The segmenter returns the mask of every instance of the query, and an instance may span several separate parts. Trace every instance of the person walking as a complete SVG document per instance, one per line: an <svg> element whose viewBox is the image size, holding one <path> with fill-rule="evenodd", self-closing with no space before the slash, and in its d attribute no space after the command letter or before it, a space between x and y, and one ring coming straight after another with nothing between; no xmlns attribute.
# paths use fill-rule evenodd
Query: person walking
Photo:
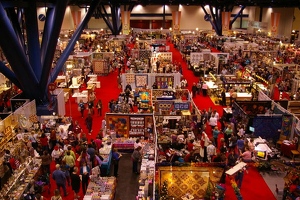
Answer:
<svg viewBox="0 0 300 200"><path fill-rule="evenodd" d="M96 106L97 112L99 116L102 116L102 102L100 98L97 102Z"/></svg>
<svg viewBox="0 0 300 200"><path fill-rule="evenodd" d="M90 168L87 164L87 162L82 162L82 165L80 169L80 174L82 178L81 181L82 179L82 188L83 194L85 194L88 186L89 176L90 172Z"/></svg>
<svg viewBox="0 0 300 200"><path fill-rule="evenodd" d="M91 135L92 129L93 118L92 118L91 114L88 114L88 115L85 120L85 123L88 130L88 134Z"/></svg>
<svg viewBox="0 0 300 200"><path fill-rule="evenodd" d="M212 132L213 133L214 143L216 148L218 148L218 136L220 133L219 128L218 130L218 126L215 126Z"/></svg>
<svg viewBox="0 0 300 200"><path fill-rule="evenodd" d="M208 86L206 82L204 80L202 87L202 92L204 97L207 96L207 92Z"/></svg>
<svg viewBox="0 0 300 200"><path fill-rule="evenodd" d="M60 189L61 188L62 188L64 193L64 196L67 196L68 195L66 187L66 176L64 172L62 170L61 172L60 166L59 164L56 164L55 168L56 167L55 171L53 171L52 176L52 178L55 180L57 187L59 193Z"/></svg>
<svg viewBox="0 0 300 200"><path fill-rule="evenodd" d="M117 177L118 175L119 161L122 155L123 154L121 154L116 151L118 150L114 148L112 152L112 157L114 169L114 176Z"/></svg>
<svg viewBox="0 0 300 200"><path fill-rule="evenodd" d="M72 189L74 193L74 199L78 199L81 197L78 194L80 190L80 185L81 181L80 177L78 173L78 167L74 167L74 169L70 176L71 178L71 183Z"/></svg>
<svg viewBox="0 0 300 200"><path fill-rule="evenodd" d="M50 165L52 161L52 158L50 154L49 155L49 151L45 150L44 152L43 150L43 154L44 155L40 156L41 161L42 159L42 165L41 163L43 174L50 174Z"/></svg>
<svg viewBox="0 0 300 200"><path fill-rule="evenodd" d="M133 152L131 156L133 164L132 166L133 173L139 174L138 169L138 164L141 159L141 155L142 157L140 150L143 148L140 146L138 146Z"/></svg>
<svg viewBox="0 0 300 200"><path fill-rule="evenodd" d="M197 93L197 89L198 91L196 83L194 81L192 88L192 98L195 98Z"/></svg>
<svg viewBox="0 0 300 200"><path fill-rule="evenodd" d="M72 151L68 150L62 160L69 166L69 174L71 174L73 172L75 164L75 160L74 156L71 155L71 152Z"/></svg>
<svg viewBox="0 0 300 200"><path fill-rule="evenodd" d="M82 119L84 116L85 105L82 99L81 99L78 105L78 110L81 114Z"/></svg>

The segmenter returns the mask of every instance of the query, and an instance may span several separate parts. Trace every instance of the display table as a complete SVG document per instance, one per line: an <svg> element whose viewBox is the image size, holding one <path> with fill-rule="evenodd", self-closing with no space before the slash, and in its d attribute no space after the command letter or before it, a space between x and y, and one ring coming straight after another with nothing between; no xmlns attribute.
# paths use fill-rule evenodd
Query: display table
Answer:
<svg viewBox="0 0 300 200"><path fill-rule="evenodd" d="M81 93L77 92L79 93L75 93L71 96L75 98L76 98L76 102L79 103L82 99L84 103L87 103L88 101L88 93L87 92L83 93Z"/></svg>
<svg viewBox="0 0 300 200"><path fill-rule="evenodd" d="M74 91L74 93L79 93L79 91L80 85L72 85L68 88L71 89L75 90Z"/></svg>
<svg viewBox="0 0 300 200"><path fill-rule="evenodd" d="M261 138L262 137L259 137L254 139L255 149L256 152L264 152L266 153L263 159L267 160L268 157L266 156L272 152L272 151L266 143L266 140ZM248 138L248 141L250 141L250 138Z"/></svg>
<svg viewBox="0 0 300 200"><path fill-rule="evenodd" d="M295 150L297 149L296 145L291 143L290 141L286 140L284 140L281 145L281 151L282 155L288 157L292 157L291 150Z"/></svg>
<svg viewBox="0 0 300 200"><path fill-rule="evenodd" d="M92 85L96 85L96 88L100 88L101 86L100 81L89 80L87 83L88 86Z"/></svg>
<svg viewBox="0 0 300 200"><path fill-rule="evenodd" d="M251 101L252 97L251 93L237 93L237 96L236 101ZM226 94L226 103L229 103L230 101L230 94L228 91Z"/></svg>
<svg viewBox="0 0 300 200"><path fill-rule="evenodd" d="M225 172L227 175L231 176L233 175L240 170L244 170L242 169L244 168L248 165L244 162L240 162L233 167Z"/></svg>
<svg viewBox="0 0 300 200"><path fill-rule="evenodd" d="M123 150L132 149L133 151L134 147L135 140L128 139L126 140L116 140L113 144L113 146L114 148L119 150L119 149Z"/></svg>
<svg viewBox="0 0 300 200"><path fill-rule="evenodd" d="M83 199L84 200L113 200L116 186L116 178L114 177L98 177L96 178L92 178L90 182L89 183L86 193Z"/></svg>
<svg viewBox="0 0 300 200"><path fill-rule="evenodd" d="M87 76L91 79L89 80L96 81L97 81L97 75L91 74L90 74Z"/></svg>
<svg viewBox="0 0 300 200"><path fill-rule="evenodd" d="M154 178L155 174L155 170L154 151L154 144L152 143L143 143L143 150L142 148L143 158L141 164L140 171L140 175L138 197L147 199L150 192L150 196L152 196L152 191L149 186L149 185L153 185Z"/></svg>

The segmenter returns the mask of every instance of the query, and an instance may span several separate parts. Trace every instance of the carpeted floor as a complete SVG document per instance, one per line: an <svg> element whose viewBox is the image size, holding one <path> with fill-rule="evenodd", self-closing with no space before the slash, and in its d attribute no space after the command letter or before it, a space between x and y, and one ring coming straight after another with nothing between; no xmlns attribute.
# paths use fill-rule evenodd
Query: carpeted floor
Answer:
<svg viewBox="0 0 300 200"><path fill-rule="evenodd" d="M103 105L102 116L94 114L93 119L93 131L91 135L88 135L88 139L94 138L100 129L101 127L101 122L104 118L105 114L108 110L108 102L112 99L117 99L118 96L121 90L117 86L117 72L115 71L106 76L98 76L98 79L101 83L101 88L95 90L97 98L102 100ZM248 174L245 173L241 191L244 200L250 200L264 198L269 200L275 199L274 195L256 169L250 168ZM130 159L125 159L130 156L126 155L120 163L119 170L120 175L117 182L116 195L116 200L132 200L137 193L137 177L131 177L131 173L130 166L131 166ZM169 44L170 48L173 53L173 61L181 62L183 69L183 76L188 80L188 88L191 89L192 83L198 81L200 77L195 77L192 71L188 70L187 65L182 59L180 52L176 49L174 49L172 44ZM70 97L70 101L66 103L66 115L71 115L71 117L79 122L83 129L87 132L84 122L85 118L81 118L80 114L77 109L77 104L74 98ZM203 97L201 94L192 99L200 110L211 107L217 110L222 115L223 110L222 106L215 106L209 97ZM237 199L235 195L228 178L226 178L226 200L232 200ZM50 195L46 192L43 193L44 196L50 199L56 186L53 180L51 180L51 186L52 184ZM63 197L64 200L72 200L74 199L71 187L68 187L68 191L69 195L67 197ZM207 129L208 136L211 136L211 130ZM54 162L51 166L51 170L54 170ZM82 191L79 196L83 196ZM214 48L213 51L217 51ZM85 117L87 114L86 110Z"/></svg>

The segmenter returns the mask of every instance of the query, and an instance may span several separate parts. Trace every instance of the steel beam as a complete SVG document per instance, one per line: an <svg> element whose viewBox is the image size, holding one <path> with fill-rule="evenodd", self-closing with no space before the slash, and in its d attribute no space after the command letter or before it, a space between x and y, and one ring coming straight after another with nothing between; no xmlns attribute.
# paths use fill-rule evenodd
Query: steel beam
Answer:
<svg viewBox="0 0 300 200"><path fill-rule="evenodd" d="M29 1L31 2L27 2L31 5L24 9L25 13L25 19L26 27L27 35L26 33L27 39L28 53L29 61L34 72L36 77L37 77L38 81L40 81L42 71L41 62L41 56L39 40L39 33L37 19L37 12L36 5L35 1Z"/></svg>
<svg viewBox="0 0 300 200"><path fill-rule="evenodd" d="M2 62L0 62L0 70L3 75L7 78L20 89L23 90L23 87L18 80L14 73L15 72L13 72Z"/></svg>
<svg viewBox="0 0 300 200"><path fill-rule="evenodd" d="M7 8L7 13L10 19L15 32L21 46L22 45L25 51L25 49L24 45L25 45L22 31L20 25L18 18L17 13L16 13L14 8L9 8L8 10Z"/></svg>
<svg viewBox="0 0 300 200"><path fill-rule="evenodd" d="M54 10L54 14L52 23L50 24L51 30L50 39L49 37L46 53L44 56L44 60L42 60L42 65L43 67L40 82L40 90L44 92L47 88L48 81L50 72L52 65L55 51L62 24L64 17L65 11L68 4L68 0L57 0L56 3Z"/></svg>
<svg viewBox="0 0 300 200"><path fill-rule="evenodd" d="M23 91L30 97L28 98L37 99L40 97L38 87L38 81L31 67L23 48L22 48L12 26L4 8L0 2L0 25L1 29L0 34L0 45L17 78L23 87ZM17 60L16 58L17 55Z"/></svg>
<svg viewBox="0 0 300 200"><path fill-rule="evenodd" d="M57 63L55 67L51 73L50 78L48 83L53 82L55 81L58 75L62 69L64 65L70 54L73 50L77 40L81 37L80 36L86 25L92 16L97 7L99 3L99 0L93 0L91 3L90 7L81 22L76 29L67 46L60 57L57 61Z"/></svg>
<svg viewBox="0 0 300 200"><path fill-rule="evenodd" d="M42 64L44 62L46 55L46 51L48 46L49 40L51 33L52 23L53 25L54 9L52 8L48 8L46 14L46 18L45 22L44 27L42 38L41 47L41 57L40 59Z"/></svg>
<svg viewBox="0 0 300 200"><path fill-rule="evenodd" d="M242 6L240 10L234 17L230 22L230 28L231 28L233 24L236 20L242 13L246 6Z"/></svg>

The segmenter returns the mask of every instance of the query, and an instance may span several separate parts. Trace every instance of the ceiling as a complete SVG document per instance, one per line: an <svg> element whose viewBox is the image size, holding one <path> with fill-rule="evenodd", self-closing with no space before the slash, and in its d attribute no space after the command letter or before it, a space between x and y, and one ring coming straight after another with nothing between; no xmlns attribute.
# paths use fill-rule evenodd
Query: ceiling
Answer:
<svg viewBox="0 0 300 200"><path fill-rule="evenodd" d="M98 0L106 5L112 3L110 4L129 5L138 5L140 4L145 6L150 5L180 5L178 4L187 5L205 5L220 6L218 5L225 6L239 6L241 5L246 6L250 6L273 7L300 7L300 0ZM24 5L28 1L32 0L7 0L5 1L1 1L2 4L11 6L12 5L18 6L19 5ZM81 7L89 5L91 2L91 0L70 0L69 3L71 5L76 5ZM37 0L38 4L43 5L47 4L55 3L56 0Z"/></svg>
<svg viewBox="0 0 300 200"><path fill-rule="evenodd" d="M210 5L214 6L223 5L240 6L238 5L251 6L273 7L299 7L300 5L300 0L102 0L103 4L114 3L124 5L128 4L132 4L139 5L137 4L146 5L180 5L178 4L187 5ZM70 0L70 3L73 4L77 5L84 4L89 4L91 0Z"/></svg>

